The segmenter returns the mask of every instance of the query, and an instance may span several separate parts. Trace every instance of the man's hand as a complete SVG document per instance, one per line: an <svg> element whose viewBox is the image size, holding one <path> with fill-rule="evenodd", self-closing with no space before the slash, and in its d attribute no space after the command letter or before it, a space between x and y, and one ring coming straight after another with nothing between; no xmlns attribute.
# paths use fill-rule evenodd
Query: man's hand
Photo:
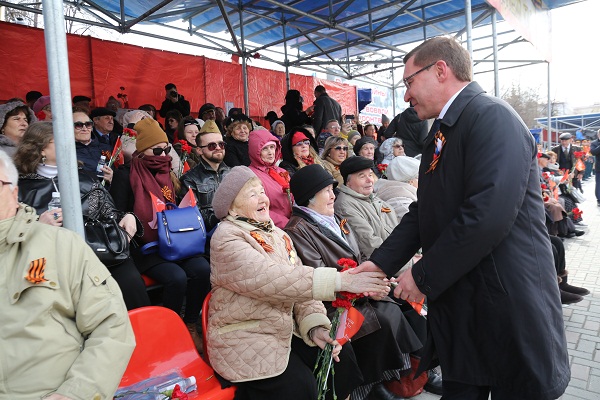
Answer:
<svg viewBox="0 0 600 400"><path fill-rule="evenodd" d="M366 271L371 272L382 272L382 271L377 265L370 261L365 261L359 265L355 268L351 268L348 273L354 274Z"/></svg>
<svg viewBox="0 0 600 400"><path fill-rule="evenodd" d="M398 276L394 281L398 284L394 291L394 297L402 299L408 301L414 302L418 302L425 298L425 294L421 293L416 284L412 275L412 269L413 268L409 267Z"/></svg>

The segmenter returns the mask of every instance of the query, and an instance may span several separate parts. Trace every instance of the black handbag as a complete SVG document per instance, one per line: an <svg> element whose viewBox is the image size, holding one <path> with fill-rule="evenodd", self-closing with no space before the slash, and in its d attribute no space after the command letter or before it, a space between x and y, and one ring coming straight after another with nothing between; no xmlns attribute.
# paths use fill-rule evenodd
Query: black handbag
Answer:
<svg viewBox="0 0 600 400"><path fill-rule="evenodd" d="M98 211L95 215L90 215L84 214L84 226L85 240L103 264L108 267L116 266L126 260L130 256L128 235L126 231L119 226L113 212L111 215L104 215ZM105 190L98 188L94 188L82 196L82 203L86 202L92 193L97 193L100 197L99 204L103 204L107 202Z"/></svg>

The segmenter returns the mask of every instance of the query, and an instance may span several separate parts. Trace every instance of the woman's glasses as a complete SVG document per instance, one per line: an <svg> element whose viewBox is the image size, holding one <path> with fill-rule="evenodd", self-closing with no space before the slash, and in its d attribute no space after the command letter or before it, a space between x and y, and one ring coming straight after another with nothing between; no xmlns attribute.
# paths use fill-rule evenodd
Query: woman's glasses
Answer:
<svg viewBox="0 0 600 400"><path fill-rule="evenodd" d="M212 142L208 144L203 146L199 146L199 148L208 148L209 151L215 151L218 147L222 149L225 149L226 145L226 143L222 141L220 142Z"/></svg>
<svg viewBox="0 0 600 400"><path fill-rule="evenodd" d="M77 121L79 122L74 122L74 128L78 130L82 130L84 127L88 129L91 129L93 125L93 122L91 121L81 122Z"/></svg>
<svg viewBox="0 0 600 400"><path fill-rule="evenodd" d="M171 150L171 146L166 146L168 147L160 148L154 148L152 149L153 153L155 156L159 156L164 152L165 156L169 154Z"/></svg>
<svg viewBox="0 0 600 400"><path fill-rule="evenodd" d="M336 150L339 151L348 151L349 147L345 146L337 146L333 148Z"/></svg>
<svg viewBox="0 0 600 400"><path fill-rule="evenodd" d="M397 144L392 146L394 148L404 148L404 145L402 144Z"/></svg>

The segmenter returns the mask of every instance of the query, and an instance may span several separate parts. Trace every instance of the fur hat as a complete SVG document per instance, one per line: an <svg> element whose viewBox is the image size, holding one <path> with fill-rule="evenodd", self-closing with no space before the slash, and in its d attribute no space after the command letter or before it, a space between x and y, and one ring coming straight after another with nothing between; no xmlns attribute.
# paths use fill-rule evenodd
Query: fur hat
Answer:
<svg viewBox="0 0 600 400"><path fill-rule="evenodd" d="M199 118L202 118L203 114L208 111L213 110L217 109L216 108L213 103L206 103L201 106L201 107L198 114Z"/></svg>
<svg viewBox="0 0 600 400"><path fill-rule="evenodd" d="M117 116L115 112L105 107L100 107L93 109L90 114L90 118L92 118L92 119L97 117L110 115L114 117Z"/></svg>
<svg viewBox="0 0 600 400"><path fill-rule="evenodd" d="M343 161L340 165L340 172L343 178L345 184L346 184L348 176L353 173L367 169L371 169L374 165L373 161L361 156L353 156Z"/></svg>
<svg viewBox="0 0 600 400"><path fill-rule="evenodd" d="M212 202L212 206L216 217L220 220L226 217L233 202L245 184L251 179L256 177L256 176L251 169L245 166L235 166L230 171L223 179L219 185L214 195Z"/></svg>
<svg viewBox="0 0 600 400"><path fill-rule="evenodd" d="M6 118L6 115L17 108L22 107L28 111L26 111L29 123L30 124L37 122L37 118L35 116L33 112L27 105L20 101L13 101L0 105L0 128L4 126Z"/></svg>
<svg viewBox="0 0 600 400"><path fill-rule="evenodd" d="M41 97L37 99L35 103L33 105L33 110L36 114L42 110L43 108L51 103L50 98L50 96L41 96Z"/></svg>
<svg viewBox="0 0 600 400"><path fill-rule="evenodd" d="M141 152L159 143L168 143L169 141L167 135L160 127L156 120L149 118L145 118L135 124L134 129L137 133L136 146L136 151Z"/></svg>
<svg viewBox="0 0 600 400"><path fill-rule="evenodd" d="M206 121L205 121L202 127L199 132L199 134L208 133L221 133L215 121L213 120L208 120Z"/></svg>
<svg viewBox="0 0 600 400"><path fill-rule="evenodd" d="M408 156L400 156L394 158L390 163L386 170L386 174L390 180L392 180L406 183L418 177L420 161Z"/></svg>
<svg viewBox="0 0 600 400"><path fill-rule="evenodd" d="M323 167L317 164L311 164L300 169L294 174L290 180L290 189L297 204L301 206L306 206L309 200L317 194L321 190L329 185L337 186L338 182L334 179L330 173L326 171Z"/></svg>
<svg viewBox="0 0 600 400"><path fill-rule="evenodd" d="M354 143L353 149L355 154L358 155L361 149L364 145L368 143L373 144L376 148L378 147L378 143L372 138L367 136L363 136Z"/></svg>

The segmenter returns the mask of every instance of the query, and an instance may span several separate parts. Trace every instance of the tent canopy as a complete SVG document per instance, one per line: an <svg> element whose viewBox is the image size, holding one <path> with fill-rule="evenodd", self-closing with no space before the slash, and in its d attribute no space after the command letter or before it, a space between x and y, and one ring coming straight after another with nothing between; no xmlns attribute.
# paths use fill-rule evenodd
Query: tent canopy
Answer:
<svg viewBox="0 0 600 400"><path fill-rule="evenodd" d="M569 132L573 134L578 131L582 132L584 136L591 137L595 137L600 127L600 113L591 113L587 114L573 115L555 117L551 117L551 129L560 131L561 132ZM548 126L548 118L535 118L537 123L546 127Z"/></svg>
<svg viewBox="0 0 600 400"><path fill-rule="evenodd" d="M282 66L291 66L340 76L350 79L383 71L402 65L405 45L419 42L434 36L454 34L458 36L466 31L465 0L236 0L97 0L93 1L69 0L63 2L83 12L84 19L66 14L66 19L113 29L123 33L128 32L190 44L226 53L249 57L259 53L261 59L275 62ZM484 0L471 0L472 21L474 27L490 24L494 8ZM575 3L582 0L531 0L534 6L544 9L551 9ZM40 14L39 1L11 3L0 0L0 4ZM158 33L140 26L150 24L170 27L172 34ZM505 38L506 43L500 43L500 48L525 39ZM492 50L482 43L482 47L486 52L481 59L490 57Z"/></svg>

